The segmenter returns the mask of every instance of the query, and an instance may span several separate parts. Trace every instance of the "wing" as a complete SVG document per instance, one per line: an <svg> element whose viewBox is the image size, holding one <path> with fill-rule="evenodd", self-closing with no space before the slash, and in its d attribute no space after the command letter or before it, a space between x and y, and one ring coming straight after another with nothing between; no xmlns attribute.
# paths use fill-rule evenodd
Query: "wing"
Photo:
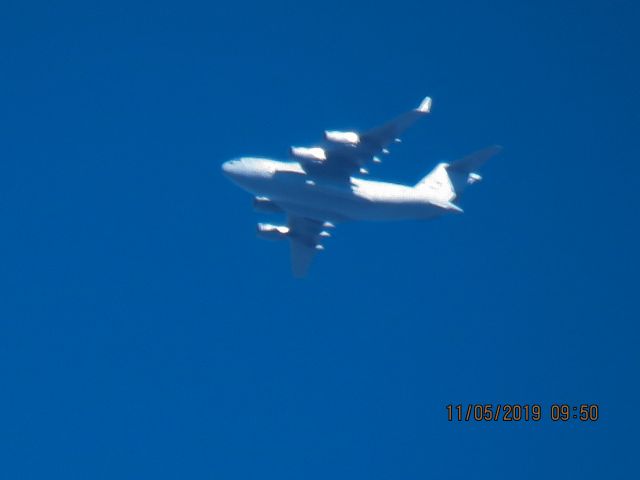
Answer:
<svg viewBox="0 0 640 480"><path fill-rule="evenodd" d="M289 238L291 242L291 258L293 275L298 278L306 275L313 259L316 253L323 248L320 242L322 238L330 236L326 229L334 226L328 222L323 222L312 219L289 214L288 217Z"/></svg>
<svg viewBox="0 0 640 480"><path fill-rule="evenodd" d="M310 175L320 177L326 177L338 180L348 181L351 175L362 172L363 167L369 163L379 161L376 157L382 153L388 153L386 149L393 142L409 127L419 119L430 112L431 104L431 97L426 97L417 108L405 113L386 123L363 133L331 131L325 131L325 139L321 146L308 148L302 147L291 147L291 155L299 161L306 172Z"/></svg>
<svg viewBox="0 0 640 480"><path fill-rule="evenodd" d="M378 152L390 145L396 139L408 128L420 118L424 116L430 112L432 101L430 97L425 97L418 107L397 117L383 125L365 132L361 137L364 143L368 144Z"/></svg>

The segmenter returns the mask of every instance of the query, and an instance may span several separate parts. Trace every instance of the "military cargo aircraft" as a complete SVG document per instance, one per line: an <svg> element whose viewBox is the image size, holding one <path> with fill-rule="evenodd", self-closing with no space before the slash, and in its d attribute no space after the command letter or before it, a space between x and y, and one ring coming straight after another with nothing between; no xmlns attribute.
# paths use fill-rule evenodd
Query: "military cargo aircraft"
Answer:
<svg viewBox="0 0 640 480"><path fill-rule="evenodd" d="M311 147L290 147L290 161L281 161L267 158L243 157L225 162L222 166L223 172L236 184L254 196L254 207L258 212L286 214L286 225L258 223L257 232L262 239L290 240L292 269L295 277L305 276L316 253L324 249L322 241L338 223L350 221L383 221L432 218L449 213L462 213L462 209L454 203L466 187L482 179L476 171L486 160L500 151L501 147L492 146L452 162L439 164L414 186L369 180L360 177L367 174L366 165L380 162L380 156L387 154L390 145L399 141L399 135L417 120L431 112L432 98L426 97L417 108L403 114L383 125L361 133L350 131L324 131L324 139L319 145Z"/></svg>

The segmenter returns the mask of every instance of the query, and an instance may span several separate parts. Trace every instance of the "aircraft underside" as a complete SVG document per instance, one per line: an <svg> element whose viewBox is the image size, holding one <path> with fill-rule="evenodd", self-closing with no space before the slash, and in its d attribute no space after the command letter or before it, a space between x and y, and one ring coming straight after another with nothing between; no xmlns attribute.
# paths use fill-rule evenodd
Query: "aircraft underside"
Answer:
<svg viewBox="0 0 640 480"><path fill-rule="evenodd" d="M476 152L450 163L440 163L417 184L410 186L367 180L360 177L368 173L366 165L381 163L381 156L389 154L389 147L399 141L400 134L421 117L429 113L432 100L427 96L417 107L380 126L362 132L326 130L321 144L311 147L290 147L291 161L286 162L257 157L243 157L224 162L222 170L233 182L254 195L254 208L259 212L269 214L278 213L287 215L285 224L257 223L257 233L260 238L276 240L288 240L291 246L291 259L294 276L305 276L317 250L324 250L323 241L330 236L335 223L358 220L373 221L384 221L433 218L448 213L461 213L462 209L454 202L467 187L480 181L481 177L476 171L488 158L499 152L500 147L494 146Z"/></svg>
<svg viewBox="0 0 640 480"><path fill-rule="evenodd" d="M356 189L339 188L331 185L310 185L302 180L299 185L294 186L289 183L278 188L268 188L262 191L255 191L255 195L263 195L269 198L284 210L299 216L337 223L348 221L385 221L415 219L427 219L447 212L435 206L430 205L425 201L413 201L396 198L389 199L379 198L374 198L370 195L362 194Z"/></svg>

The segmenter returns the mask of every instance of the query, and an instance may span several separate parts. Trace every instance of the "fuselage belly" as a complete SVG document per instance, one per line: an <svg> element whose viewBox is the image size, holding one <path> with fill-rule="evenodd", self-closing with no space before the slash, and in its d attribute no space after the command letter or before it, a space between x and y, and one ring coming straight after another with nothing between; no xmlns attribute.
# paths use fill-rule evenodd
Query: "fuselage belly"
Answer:
<svg viewBox="0 0 640 480"><path fill-rule="evenodd" d="M254 175L242 177L238 182L244 189L257 196L267 197L287 211L300 216L338 222L354 220L381 221L431 218L443 213L441 209L430 204L424 195L417 195L412 187L383 182L376 182L352 177L350 184L343 184L321 179L311 179L306 175L298 171L286 171L278 170L268 175Z"/></svg>

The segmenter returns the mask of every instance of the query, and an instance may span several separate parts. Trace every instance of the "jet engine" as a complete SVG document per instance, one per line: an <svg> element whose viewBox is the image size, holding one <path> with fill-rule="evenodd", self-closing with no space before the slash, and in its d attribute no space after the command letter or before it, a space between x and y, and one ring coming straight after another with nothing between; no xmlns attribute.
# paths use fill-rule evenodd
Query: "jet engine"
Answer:
<svg viewBox="0 0 640 480"><path fill-rule="evenodd" d="M255 197L253 202L254 210L260 213L281 213L284 211L280 207L268 198L266 197Z"/></svg>
<svg viewBox="0 0 640 480"><path fill-rule="evenodd" d="M329 131L325 131L324 134L325 140L330 142L351 145L355 145L359 143L360 139L359 135L355 132Z"/></svg>
<svg viewBox="0 0 640 480"><path fill-rule="evenodd" d="M257 223L257 233L258 237L263 239L270 240L281 240L287 238L289 234L290 229L288 227L262 223Z"/></svg>
<svg viewBox="0 0 640 480"><path fill-rule="evenodd" d="M326 160L326 153L324 149L319 147L314 147L310 148L304 147L291 147L290 152L291 156L299 160L304 161L313 161L320 162Z"/></svg>

